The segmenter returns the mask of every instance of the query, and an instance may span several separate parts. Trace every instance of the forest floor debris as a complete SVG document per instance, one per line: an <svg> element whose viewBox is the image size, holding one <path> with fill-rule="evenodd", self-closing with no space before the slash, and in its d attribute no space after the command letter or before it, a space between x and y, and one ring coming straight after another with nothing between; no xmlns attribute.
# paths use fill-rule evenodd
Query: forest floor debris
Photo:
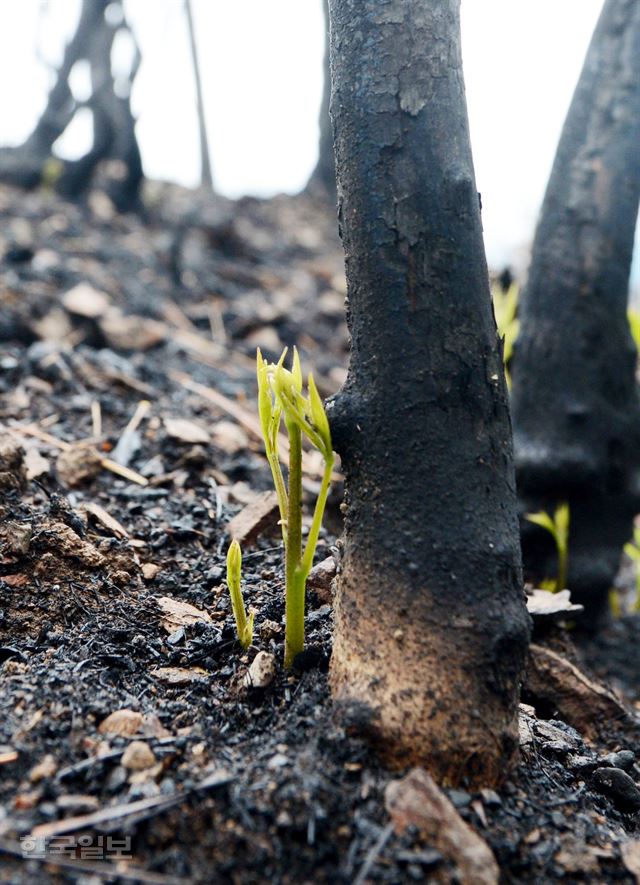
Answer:
<svg viewBox="0 0 640 885"><path fill-rule="evenodd" d="M397 783L410 787L414 777L382 770L366 744L337 720L330 702L326 672L331 649L332 582L339 568L340 483L335 484L309 585L306 654L292 674L283 672L283 568L281 542L255 406L255 346L276 359L283 346L296 344L326 396L344 381L348 342L344 319L343 259L331 213L304 197L231 202L156 185L148 218L98 216L48 195L0 189L0 700L0 881L29 885L89 881L171 882L316 883L451 881L456 861L440 829L397 825ZM575 651L555 622L572 616L567 600L538 601L545 622L533 653L538 682L527 687L521 712L521 764L500 791L431 790L465 840L486 852L485 880L516 882L640 882L636 711L640 693L640 618L617 619ZM243 591L257 614L253 646L245 652L238 644L224 576L230 527L244 538ZM313 500L319 466L307 456L305 490ZM46 838L53 855L37 857L24 841Z"/></svg>

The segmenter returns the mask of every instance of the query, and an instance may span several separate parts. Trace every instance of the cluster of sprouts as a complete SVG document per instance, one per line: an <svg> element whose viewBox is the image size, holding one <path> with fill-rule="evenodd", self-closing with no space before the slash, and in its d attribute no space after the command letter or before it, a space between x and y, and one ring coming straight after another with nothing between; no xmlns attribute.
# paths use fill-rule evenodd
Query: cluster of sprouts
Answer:
<svg viewBox="0 0 640 885"><path fill-rule="evenodd" d="M294 348L291 369L285 368L286 348L277 363L270 363L257 351L258 398L260 423L268 462L271 470L279 507L281 531L285 550L285 667L290 668L295 658L304 648L304 626L306 581L312 566L332 476L334 457L328 420L312 374L309 373L305 393L298 351ZM302 463L303 437L322 454L324 465L323 474L309 530L303 545L302 518ZM253 632L253 613L247 619L240 589L241 550L237 541L232 541L227 560L227 577L239 640L245 649L251 644ZM288 446L288 470L286 483L281 465L279 443L282 423L286 431Z"/></svg>

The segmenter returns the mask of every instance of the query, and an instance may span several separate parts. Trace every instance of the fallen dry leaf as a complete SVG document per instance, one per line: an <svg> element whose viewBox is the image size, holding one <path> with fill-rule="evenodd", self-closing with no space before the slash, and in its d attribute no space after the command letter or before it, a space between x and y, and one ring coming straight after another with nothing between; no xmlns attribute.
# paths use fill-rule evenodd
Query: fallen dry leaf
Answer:
<svg viewBox="0 0 640 885"><path fill-rule="evenodd" d="M549 591L535 588L527 598L526 602L528 611L532 616L547 617L572 613L583 611L584 607L581 605L571 603L570 591L566 589L555 593Z"/></svg>
<svg viewBox="0 0 640 885"><path fill-rule="evenodd" d="M167 433L170 437L179 441L191 444L208 444L211 440L209 433L203 428L193 422L186 419L178 418L169 418L167 417L162 420Z"/></svg>
<svg viewBox="0 0 640 885"><path fill-rule="evenodd" d="M23 587L28 585L29 581L28 575L21 573L16 574L11 574L2 576L1 580L9 586L14 587Z"/></svg>
<svg viewBox="0 0 640 885"><path fill-rule="evenodd" d="M77 509L93 516L97 522L110 531L115 537L122 538L128 537L128 533L126 529L100 505L94 502L85 502L79 505Z"/></svg>
<svg viewBox="0 0 640 885"><path fill-rule="evenodd" d="M165 325L149 318L133 315L124 315L117 308L112 308L99 320L100 328L110 347L116 350L131 350L138 352L152 348L164 340L166 336L167 329Z"/></svg>
<svg viewBox="0 0 640 885"><path fill-rule="evenodd" d="M390 782L385 791L385 805L397 832L401 835L409 826L415 826L429 843L452 861L457 868L459 882L463 885L498 885L499 871L494 855L487 844L460 816L450 801L438 787L433 779L424 769L414 768L404 778Z"/></svg>
<svg viewBox="0 0 640 885"><path fill-rule="evenodd" d="M96 289L87 282L82 282L72 288L62 295L61 301L66 310L70 313L90 319L95 319L104 315L110 306L110 300L107 294Z"/></svg>
<svg viewBox="0 0 640 885"><path fill-rule="evenodd" d="M42 456L37 448L30 446L25 450L24 463L27 479L30 480L48 473L50 469L50 464L49 460Z"/></svg>
<svg viewBox="0 0 640 885"><path fill-rule="evenodd" d="M276 530L278 522L279 512L277 495L275 491L266 491L254 497L251 503L247 504L228 524L227 530L231 538L242 544L248 544L269 528Z"/></svg>
<svg viewBox="0 0 640 885"><path fill-rule="evenodd" d="M239 425L227 420L220 420L215 425L213 429L213 442L215 446L230 454L246 449L249 443L248 437L246 433Z"/></svg>
<svg viewBox="0 0 640 885"><path fill-rule="evenodd" d="M633 730L637 735L640 731L638 720L610 688L588 676L573 663L562 655L548 648L534 643L530 646L526 677L527 690L534 699L553 709L558 710L561 718L580 732L588 739L596 739L601 730L616 726Z"/></svg>
<svg viewBox="0 0 640 885"><path fill-rule="evenodd" d="M211 619L208 613L188 603L166 596L156 597L156 601L163 614L161 624L168 633L172 633L180 627L204 621L209 623Z"/></svg>
<svg viewBox="0 0 640 885"><path fill-rule="evenodd" d="M113 712L102 721L98 728L99 734L112 734L122 736L129 736L137 733L141 726L143 721L143 713L124 708Z"/></svg>
<svg viewBox="0 0 640 885"><path fill-rule="evenodd" d="M185 685L208 676L207 670L200 668L163 667L151 671L151 675L158 679L162 683L175 686L181 685Z"/></svg>

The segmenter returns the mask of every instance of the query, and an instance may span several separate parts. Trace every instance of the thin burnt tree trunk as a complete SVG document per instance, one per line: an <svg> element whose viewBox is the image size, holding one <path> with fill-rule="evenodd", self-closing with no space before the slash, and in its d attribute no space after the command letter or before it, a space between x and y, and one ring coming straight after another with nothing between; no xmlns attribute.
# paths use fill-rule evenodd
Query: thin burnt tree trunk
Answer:
<svg viewBox="0 0 640 885"><path fill-rule="evenodd" d="M376 738L390 764L424 763L444 782L496 783L505 776L517 753L517 703L529 623L523 596L508 400L491 302L469 137L460 48L459 0L331 0L332 111L336 148L339 218L345 251L352 353L347 381L330 405L331 426L346 475L346 514L344 560L337 591L331 682L335 695Z"/></svg>
<svg viewBox="0 0 640 885"><path fill-rule="evenodd" d="M199 131L199 137L201 160L201 173L200 184L206 187L213 189L213 178L210 157L210 153L202 86L200 65L197 48L191 0L185 0L185 7L188 29L190 47L196 91L197 112Z"/></svg>
<svg viewBox="0 0 640 885"><path fill-rule="evenodd" d="M574 595L588 606L587 616L594 621L604 605L619 563L621 548L632 532L632 518L640 509L640 405L635 377L637 357L627 322L628 287L635 227L640 197L640 3L636 0L607 0L596 27L560 140L535 237L527 283L521 299L521 331L516 346L513 375L513 405L517 478L523 510L552 509L558 501L569 501L571 518L568 584ZM544 533L525 524L523 541L526 566L538 577L555 575L555 551Z"/></svg>
<svg viewBox="0 0 640 885"><path fill-rule="evenodd" d="M325 48L323 64L323 90L318 122L319 126L319 153L317 163L307 185L307 191L320 194L332 203L336 203L336 178L334 148L330 112L331 83L328 0L323 0L323 7L325 31Z"/></svg>

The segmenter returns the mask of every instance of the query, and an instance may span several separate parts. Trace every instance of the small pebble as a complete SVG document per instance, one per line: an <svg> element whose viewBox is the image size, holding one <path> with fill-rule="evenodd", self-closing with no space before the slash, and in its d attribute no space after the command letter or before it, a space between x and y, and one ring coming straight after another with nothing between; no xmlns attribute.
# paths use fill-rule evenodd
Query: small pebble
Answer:
<svg viewBox="0 0 640 885"><path fill-rule="evenodd" d="M264 651L260 651L253 660L243 681L244 686L248 688L263 689L270 685L276 674L276 670L275 655Z"/></svg>
<svg viewBox="0 0 640 885"><path fill-rule="evenodd" d="M156 762L155 755L146 743L142 741L132 741L125 750L122 756L121 763L125 768L131 771L140 771L152 767Z"/></svg>
<svg viewBox="0 0 640 885"><path fill-rule="evenodd" d="M109 774L106 781L106 788L109 792L114 793L118 792L127 780L127 770L121 765L114 767Z"/></svg>
<svg viewBox="0 0 640 885"><path fill-rule="evenodd" d="M269 760L267 764L267 768L271 770L275 770L283 767L289 764L289 760L287 756L281 753L277 753Z"/></svg>
<svg viewBox="0 0 640 885"><path fill-rule="evenodd" d="M463 808L469 805L471 801L471 797L470 794L463 790L455 789L451 789L447 791L448 796L454 807L458 809Z"/></svg>

